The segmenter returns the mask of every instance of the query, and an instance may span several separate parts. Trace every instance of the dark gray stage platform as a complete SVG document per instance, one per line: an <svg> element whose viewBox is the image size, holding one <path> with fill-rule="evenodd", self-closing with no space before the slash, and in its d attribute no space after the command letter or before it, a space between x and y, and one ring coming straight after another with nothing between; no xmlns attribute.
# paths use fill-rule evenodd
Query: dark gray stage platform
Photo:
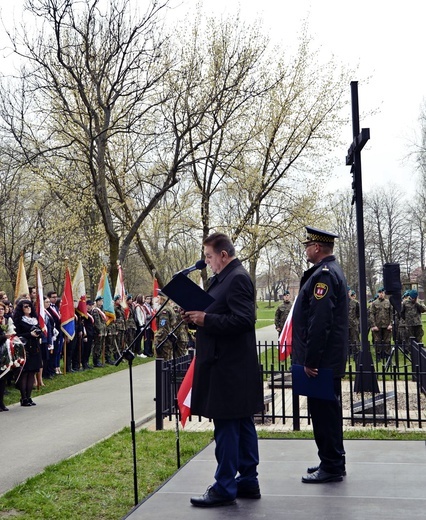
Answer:
<svg viewBox="0 0 426 520"><path fill-rule="evenodd" d="M259 476L262 500L237 500L237 505L210 509L192 507L189 502L191 496L202 494L212 482L215 468L214 445L210 445L176 473L169 481L125 517L131 520L182 520L199 519L212 520L228 518L239 519L284 518L294 520L305 520L309 518L329 520L426 519L426 447L424 441L347 441L345 445L347 456L347 477L340 483L316 485L301 483L301 476L305 473L306 467L317 462L314 440L260 440L261 461L259 468Z"/></svg>

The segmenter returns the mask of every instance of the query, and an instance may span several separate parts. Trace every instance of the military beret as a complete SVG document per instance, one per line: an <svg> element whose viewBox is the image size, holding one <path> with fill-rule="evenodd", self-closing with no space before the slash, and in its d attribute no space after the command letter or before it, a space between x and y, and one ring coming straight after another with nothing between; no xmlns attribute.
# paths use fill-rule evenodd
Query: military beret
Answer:
<svg viewBox="0 0 426 520"><path fill-rule="evenodd" d="M97 296L95 299L95 301L103 300L103 297L101 296Z"/></svg>
<svg viewBox="0 0 426 520"><path fill-rule="evenodd" d="M286 295L290 295L290 292L287 290L286 289L283 293L284 297Z"/></svg>
<svg viewBox="0 0 426 520"><path fill-rule="evenodd" d="M410 298L415 299L418 297L418 291L414 289L413 289L408 292L408 293L410 297Z"/></svg>
<svg viewBox="0 0 426 520"><path fill-rule="evenodd" d="M89 299L89 300L86 301L86 304L89 305L93 305L93 301Z"/></svg>
<svg viewBox="0 0 426 520"><path fill-rule="evenodd" d="M379 294L381 292L385 292L385 288L383 287L382 287L378 289Z"/></svg>
<svg viewBox="0 0 426 520"><path fill-rule="evenodd" d="M304 240L302 244L307 244L311 242L318 242L334 244L334 240L339 237L337 234L330 232L311 227L307 226L306 227L307 234L305 242Z"/></svg>
<svg viewBox="0 0 426 520"><path fill-rule="evenodd" d="M114 298L114 301L118 301L120 298L119 294L118 296L117 294Z"/></svg>

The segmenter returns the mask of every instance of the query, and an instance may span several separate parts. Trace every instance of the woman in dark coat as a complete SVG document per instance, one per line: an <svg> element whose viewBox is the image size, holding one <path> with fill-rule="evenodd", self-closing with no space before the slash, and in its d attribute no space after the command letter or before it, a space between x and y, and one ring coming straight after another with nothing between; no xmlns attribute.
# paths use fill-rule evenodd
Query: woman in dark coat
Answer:
<svg viewBox="0 0 426 520"><path fill-rule="evenodd" d="M42 332L39 325L36 311L31 301L27 299L22 299L17 303L13 318L17 336L21 339L25 346L26 360L17 384L21 394L21 406L33 406L37 403L32 402L31 395L35 380L35 376L39 371L42 366L41 347L41 338Z"/></svg>

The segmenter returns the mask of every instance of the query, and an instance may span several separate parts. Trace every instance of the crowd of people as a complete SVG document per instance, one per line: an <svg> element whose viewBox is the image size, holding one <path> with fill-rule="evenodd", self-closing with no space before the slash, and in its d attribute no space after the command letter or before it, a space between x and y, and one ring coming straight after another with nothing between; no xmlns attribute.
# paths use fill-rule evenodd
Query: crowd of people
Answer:
<svg viewBox="0 0 426 520"><path fill-rule="evenodd" d="M417 343L421 343L423 338L422 313L426 313L426 305L418 299L418 291L414 289L408 290L402 295L401 312L396 312L386 295L385 288L381 287L373 298L369 300L367 312L368 328L372 335L372 342L374 346L377 359L387 360L391 353L391 345L392 339L404 349L408 348L410 338L414 337ZM348 332L349 338L349 354L355 358L360 350L360 305L356 297L356 292L348 286L348 310L349 328ZM275 313L275 326L279 337L292 306L289 291L285 291L282 300Z"/></svg>
<svg viewBox="0 0 426 520"><path fill-rule="evenodd" d="M65 374L114 364L127 347L137 356L143 358L156 356L168 360L182 355L193 346L193 339L186 323L181 320L178 308L161 293L154 303L152 295L145 296L140 293L134 301L131 294L126 295L127 306L123 306L119 295L114 298L115 319L108 319L103 310L103 296L97 296L94 301L87 299L87 315L75 312L75 333L72 340L67 339L61 328L60 302L57 292L53 291L48 292L43 301L45 311L43 318L44 326L42 331L39 314L36 310L36 287L30 287L28 294L23 294L12 304L4 291L0 291L0 412L9 411L4 402L4 396L8 386L13 385L21 392L20 404L24 407L35 406L32 395L33 390L45 386L45 381Z"/></svg>

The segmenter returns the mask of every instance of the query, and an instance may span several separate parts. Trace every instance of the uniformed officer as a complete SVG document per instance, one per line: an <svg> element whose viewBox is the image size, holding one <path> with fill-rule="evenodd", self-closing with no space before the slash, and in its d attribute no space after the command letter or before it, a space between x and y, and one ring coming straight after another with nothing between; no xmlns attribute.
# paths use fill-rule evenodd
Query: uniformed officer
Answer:
<svg viewBox="0 0 426 520"><path fill-rule="evenodd" d="M124 350L125 341L126 319L124 310L121 304L120 296L114 296L114 307L116 318L115 322L116 330L116 342L118 351L121 352Z"/></svg>
<svg viewBox="0 0 426 520"><path fill-rule="evenodd" d="M154 336L154 345L156 357L164 359L165 361L172 359L173 355L173 344L175 338L171 337L167 338L169 334L177 324L176 319L176 315L169 301L167 303L156 317L157 323L157 330ZM166 300L166 296L162 293L160 291L158 295L159 301L159 306L163 305Z"/></svg>
<svg viewBox="0 0 426 520"><path fill-rule="evenodd" d="M408 341L407 330L405 319L403 319L401 315L396 314L395 318L394 329L396 328L396 340L398 344L403 346L405 350L405 345ZM401 300L401 309L402 311L402 306L404 302L409 297L408 292L410 291L406 290L402 295Z"/></svg>
<svg viewBox="0 0 426 520"><path fill-rule="evenodd" d="M290 312L292 304L290 300L290 292L286 289L283 294L283 301L278 307L275 313L275 327L277 331L279 336L284 326L284 324Z"/></svg>
<svg viewBox="0 0 426 520"><path fill-rule="evenodd" d="M304 242L307 260L314 265L304 273L300 283L300 291L294 305L293 314L293 364L302 365L307 376L316 378L319 369L328 368L333 369L335 400L330 400L308 397L308 406L312 420L315 441L317 445L320 464L307 469L308 474L301 479L305 483L324 483L341 481L345 473L345 453L343 445L343 434L341 400L341 379L345 372L348 344L348 306L347 283L344 275L333 254L334 241L339 235L307 226L307 236Z"/></svg>
<svg viewBox="0 0 426 520"><path fill-rule="evenodd" d="M422 318L421 314L426 312L426 306L422 303L418 302L418 294L417 290L413 289L408 292L407 298L403 302L401 312L401 317L405 322L407 330L407 338L414 337L417 343L421 343L423 336Z"/></svg>
<svg viewBox="0 0 426 520"><path fill-rule="evenodd" d="M376 355L377 359L387 359L391 352L392 315L392 307L389 301L385 296L385 290L383 287L378 290L378 298L373 301L370 308L370 312L371 330L373 334L373 339L376 351Z"/></svg>
<svg viewBox="0 0 426 520"><path fill-rule="evenodd" d="M348 293L349 297L348 305L349 331L349 345L350 353L355 357L360 350L360 344L359 331L360 321L359 323L360 315L360 308L359 303L356 299L356 294L354 290L349 289Z"/></svg>
<svg viewBox="0 0 426 520"><path fill-rule="evenodd" d="M133 344L135 337L137 328L135 318L135 309L133 305L133 299L131 294L127 294L127 302L129 313L126 322L126 329L125 333L126 341L127 346L134 348Z"/></svg>

